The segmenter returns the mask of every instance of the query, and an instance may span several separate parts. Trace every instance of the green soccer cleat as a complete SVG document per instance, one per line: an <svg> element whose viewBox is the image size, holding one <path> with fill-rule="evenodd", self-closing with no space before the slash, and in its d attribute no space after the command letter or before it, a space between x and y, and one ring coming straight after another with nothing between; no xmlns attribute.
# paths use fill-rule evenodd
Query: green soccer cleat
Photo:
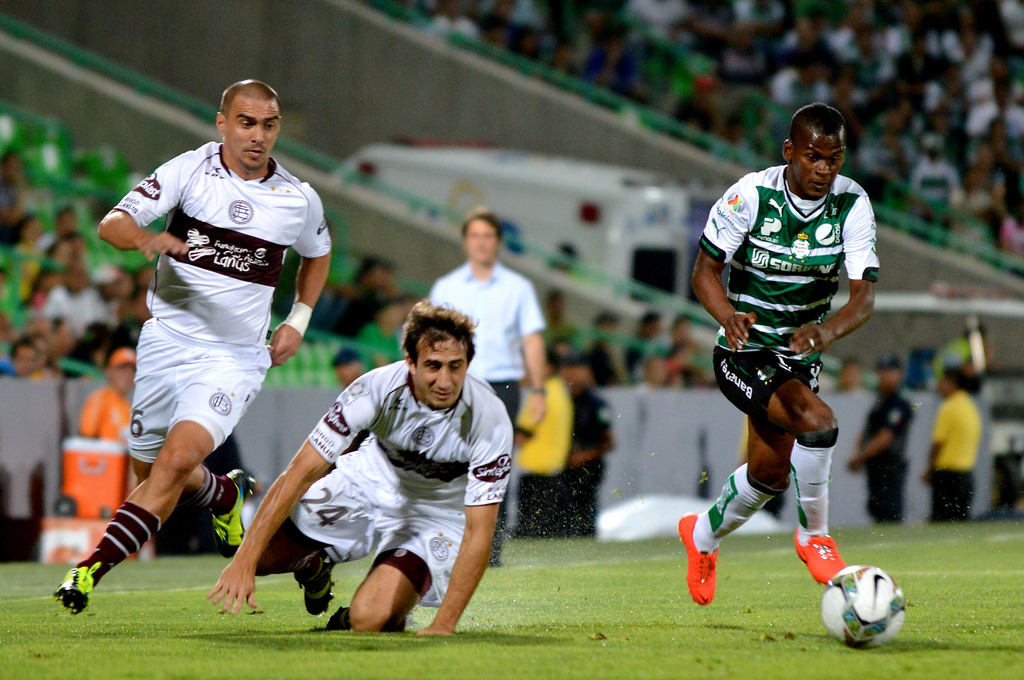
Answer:
<svg viewBox="0 0 1024 680"><path fill-rule="evenodd" d="M220 553L225 557L233 557L241 543L243 539L245 531L242 523L241 512L245 499L253 494L255 480L242 469L235 469L227 474L228 478L232 480L238 489L238 494L235 504L229 512L219 515L214 514L212 518L215 543Z"/></svg>
<svg viewBox="0 0 1024 680"><path fill-rule="evenodd" d="M321 558L319 568L311 578L303 580L299 576L297 572L294 576L304 592L304 601L307 612L312 615L319 615L325 612L334 596L331 590L333 583L331 579L332 564Z"/></svg>
<svg viewBox="0 0 1024 680"><path fill-rule="evenodd" d="M64 608L69 610L74 614L78 614L86 608L94 583L93 573L99 568L101 563L97 562L87 569L77 567L70 570L66 575L64 581L53 595L54 599L60 602Z"/></svg>

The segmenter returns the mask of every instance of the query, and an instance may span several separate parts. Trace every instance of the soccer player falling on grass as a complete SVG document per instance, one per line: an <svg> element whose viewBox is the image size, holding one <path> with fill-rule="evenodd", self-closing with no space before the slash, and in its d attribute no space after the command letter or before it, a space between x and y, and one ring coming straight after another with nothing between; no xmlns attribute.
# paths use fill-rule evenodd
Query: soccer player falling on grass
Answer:
<svg viewBox="0 0 1024 680"><path fill-rule="evenodd" d="M721 326L713 358L718 387L735 406L748 415L747 463L732 473L714 505L703 513L683 516L678 525L688 556L687 585L695 602L707 606L715 595L715 568L720 541L788 487L791 472L796 487L799 521L795 536L796 551L816 581L824 583L845 566L828 531L828 488L831 460L838 434L837 421L830 407L817 395L821 352L868 320L873 308L879 261L875 252L875 222L869 198L858 184L840 175L846 151L846 121L836 109L818 102L797 110L782 151L786 164L743 176L714 206L700 241L701 247L692 277L692 287L707 310ZM850 300L826 320L843 265L850 283ZM721 277L727 264L731 265L727 291Z"/></svg>
<svg viewBox="0 0 1024 680"><path fill-rule="evenodd" d="M368 372L345 389L271 487L234 558L207 597L235 615L245 602L255 609L255 575L292 572L304 589L307 612L314 614L325 612L331 599L331 563L352 561L376 552L369 573L354 594L350 606L338 609L328 622L328 630L403 631L407 615L417 603L439 608L433 622L419 634L451 635L487 567L500 503L504 497L511 468L512 426L504 406L487 383L466 374L474 353L473 322L460 312L423 301L414 306L402 329L405 359Z"/></svg>

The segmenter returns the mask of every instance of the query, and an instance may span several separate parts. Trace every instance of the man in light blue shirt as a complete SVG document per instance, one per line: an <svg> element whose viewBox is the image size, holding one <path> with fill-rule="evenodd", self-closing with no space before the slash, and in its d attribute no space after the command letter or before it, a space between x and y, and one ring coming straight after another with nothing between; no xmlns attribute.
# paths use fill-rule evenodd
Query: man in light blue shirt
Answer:
<svg viewBox="0 0 1024 680"><path fill-rule="evenodd" d="M542 335L545 323L533 286L527 279L497 262L502 236L500 221L492 212L479 208L469 214L462 226L463 246L467 256L465 264L437 280L429 295L434 304L448 304L475 320L478 324L475 332L476 354L469 372L488 382L502 400L515 423L520 404L520 385L524 378L531 391L527 408L538 423L544 413L543 383L545 350ZM492 566L499 566L501 546L505 531L505 504L502 503L491 559Z"/></svg>

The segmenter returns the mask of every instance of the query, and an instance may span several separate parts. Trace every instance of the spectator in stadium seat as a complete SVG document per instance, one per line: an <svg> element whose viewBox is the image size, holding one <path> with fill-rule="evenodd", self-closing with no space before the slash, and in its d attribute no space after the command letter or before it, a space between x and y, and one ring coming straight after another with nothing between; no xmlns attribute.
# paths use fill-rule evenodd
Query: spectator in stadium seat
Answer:
<svg viewBox="0 0 1024 680"><path fill-rule="evenodd" d="M131 404L131 394L133 390L136 370L136 353L132 348L120 347L111 353L104 368L107 385L92 392L84 403L79 416L79 434L84 437L96 438L127 444L129 435Z"/></svg>
<svg viewBox="0 0 1024 680"><path fill-rule="evenodd" d="M153 267L145 266L131 273L132 292L128 298L121 300L116 311L116 324L112 327L111 340L112 346L137 346L143 326L151 317L147 302L148 292L148 282L151 278Z"/></svg>
<svg viewBox="0 0 1024 680"><path fill-rule="evenodd" d="M14 371L14 376L18 378L36 380L54 375L45 367L45 353L37 339L23 335L12 343L10 353L10 358Z"/></svg>
<svg viewBox="0 0 1024 680"><path fill-rule="evenodd" d="M31 213L26 213L14 226L16 237L15 249L21 258L19 298L23 300L27 299L31 291L33 282L41 270L42 266L41 259L45 254L44 239L45 233L43 225L39 218Z"/></svg>
<svg viewBox="0 0 1024 680"><path fill-rule="evenodd" d="M585 80L599 87L606 88L622 96L640 101L646 100L646 93L637 57L626 42L626 31L623 26L613 23L603 27L598 34L594 36L594 44L586 58L581 76Z"/></svg>
<svg viewBox="0 0 1024 680"><path fill-rule="evenodd" d="M458 0L437 0L436 11L427 30L433 34L443 37L453 34L457 34L477 40L480 36L479 29L473 20L463 14Z"/></svg>
<svg viewBox="0 0 1024 680"><path fill-rule="evenodd" d="M925 219L935 220L934 211L936 206L947 207L956 206L962 199L962 190L959 174L954 166L942 153L942 140L935 133L926 133L920 140L921 153L912 167L909 182L912 191L913 209Z"/></svg>
<svg viewBox="0 0 1024 680"><path fill-rule="evenodd" d="M550 344L561 342L572 344L576 339L579 330L566 317L565 293L561 290L553 287L545 297L545 320L546 328L544 334L545 343Z"/></svg>
<svg viewBox="0 0 1024 680"><path fill-rule="evenodd" d="M624 9L625 14L642 23L654 35L666 41L674 41L687 16L688 10L685 0L627 0Z"/></svg>
<svg viewBox="0 0 1024 680"><path fill-rule="evenodd" d="M967 170L964 181L963 209L985 226L980 232L972 225L954 221L953 229L967 238L979 243L998 242L998 233L1002 217L1006 214L1005 196L1006 192L1006 177L996 164L994 151L990 143L985 141L976 148L974 158Z"/></svg>
<svg viewBox="0 0 1024 680"><path fill-rule="evenodd" d="M87 260L87 245L84 237L80 232L76 231L59 236L49 250L47 254L51 259L61 265L66 266L73 262Z"/></svg>
<svg viewBox="0 0 1024 680"><path fill-rule="evenodd" d="M510 46L510 29L504 18L494 14L487 14L479 21L480 37L482 41L494 47L501 49L508 49Z"/></svg>
<svg viewBox="0 0 1024 680"><path fill-rule="evenodd" d="M932 440L927 468L921 478L932 487L931 522L969 520L974 490L973 471L981 443L982 421L980 413L971 396L965 388L966 377L962 369L947 369L937 385L938 394L942 399L932 431Z"/></svg>
<svg viewBox="0 0 1024 680"><path fill-rule="evenodd" d="M18 235L14 226L25 216L24 195L27 186L21 156L15 150L7 150L0 158L0 245L12 245L16 243Z"/></svg>
<svg viewBox="0 0 1024 680"><path fill-rule="evenodd" d="M627 347L625 354L625 367L631 381L638 382L643 381L644 366L647 358L653 355L662 355L666 348L662 335L663 330L661 315L655 311L649 311L644 313L638 322L633 342Z"/></svg>
<svg viewBox="0 0 1024 680"><path fill-rule="evenodd" d="M42 314L49 318L59 317L68 320L75 335L81 336L88 325L94 322L112 323L113 319L101 294L92 281L86 263L82 260L75 260L67 265L60 284L51 290L42 309Z"/></svg>
<svg viewBox="0 0 1024 680"><path fill-rule="evenodd" d="M1002 250L1024 257L1024 201L1019 201L1016 212L1008 212L1001 223L999 238L999 245Z"/></svg>
<svg viewBox="0 0 1024 680"><path fill-rule="evenodd" d="M54 223L54 230L45 234L39 243L39 247L44 251L49 251L59 240L72 234L80 233L77 214L74 207L68 204L60 207L55 214Z"/></svg>
<svg viewBox="0 0 1024 680"><path fill-rule="evenodd" d="M342 347L334 356L332 362L332 366L339 385L343 388L355 381L359 376L366 372L366 368L358 352L350 348Z"/></svg>
<svg viewBox="0 0 1024 680"><path fill-rule="evenodd" d="M828 486L832 457L838 438L838 421L832 409L817 395L821 352L865 323L873 310L878 261L875 251L875 221L869 198L858 184L839 174L846 156L846 124L840 112L822 102L798 108L782 148L785 164L743 176L711 209L691 278L694 293L721 327L713 359L718 386L731 403L748 416L747 461L730 476L719 498L704 513L684 515L678 526L688 559L687 584L694 602L707 606L714 598L717 554L720 541L745 523L755 512L789 486L791 472L796 485L799 525L793 537L797 553L817 582L826 583L845 565L828 533ZM842 267L849 281L850 299L828 319L829 302L836 293ZM806 270L788 266L794 260L832 273L828 280L806 276ZM769 243L778 257L760 257ZM727 285L722 275L731 266Z"/></svg>
<svg viewBox="0 0 1024 680"><path fill-rule="evenodd" d="M365 324L369 323L388 300L396 298L401 293L395 280L395 267L390 261L375 256L367 256L362 259L352 284L341 288L340 293L347 302L334 327L334 332L347 337L355 337Z"/></svg>
<svg viewBox="0 0 1024 680"><path fill-rule="evenodd" d="M503 236L500 219L485 207L471 210L462 224L463 247L467 256L465 264L438 279L431 288L430 299L434 304L449 305L468 315L477 322L476 335L477 356L470 370L472 374L488 382L505 405L510 419L518 417L521 401L521 381L530 391L526 406L536 422L543 417L545 407L543 392L545 348L543 336L545 322L532 284L527 279L497 261ZM506 527L504 502L499 510L498 527L492 549L491 566L499 566Z"/></svg>
<svg viewBox="0 0 1024 680"><path fill-rule="evenodd" d="M379 367L393 362L401 358L401 340L402 324L416 300L411 295L401 295L385 302L377 311L371 321L363 326L354 339L367 349L372 367Z"/></svg>
<svg viewBox="0 0 1024 680"><path fill-rule="evenodd" d="M287 362L299 350L306 327L329 271L331 243L319 196L271 158L282 120L279 96L269 85L252 79L231 84L222 95L216 124L223 142L211 142L169 160L136 186L100 221L98 236L120 250L138 251L148 259L159 258L150 301L153 319L145 325L138 346L138 371L132 408L138 424L133 423L129 447L139 484L116 512L93 553L69 571L53 596L75 614L86 608L95 585L110 570L141 547L178 506L210 509L221 554L234 555L244 534L240 508L256 482L242 470L215 476L201 462L227 438L260 390L268 369ZM288 246L302 257L296 274L296 299L286 320L270 332L271 303ZM166 228L157 234L145 228L155 220L170 213Z"/></svg>
<svg viewBox="0 0 1024 680"><path fill-rule="evenodd" d="M707 381L702 370L694 363L700 348L692 336L690 318L684 314L680 314L674 319L670 332L670 345L666 355L665 368L667 374L666 385L673 387L690 387L703 386Z"/></svg>
<svg viewBox="0 0 1024 680"><path fill-rule="evenodd" d="M587 354L596 385L600 387L629 383L629 375L626 369L622 350L616 340L620 322L618 315L606 311L598 314L594 322L594 339L587 350Z"/></svg>

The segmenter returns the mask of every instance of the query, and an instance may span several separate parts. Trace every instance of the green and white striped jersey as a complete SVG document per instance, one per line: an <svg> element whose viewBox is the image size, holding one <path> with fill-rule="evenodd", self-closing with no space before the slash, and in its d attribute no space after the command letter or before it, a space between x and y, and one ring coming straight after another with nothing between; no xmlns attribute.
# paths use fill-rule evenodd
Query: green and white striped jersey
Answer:
<svg viewBox="0 0 1024 680"><path fill-rule="evenodd" d="M822 322L838 289L840 267L845 263L848 279L877 281L879 264L875 249L875 220L869 197L856 182L838 175L829 194L820 201L806 201L792 194L784 182L784 164L744 176L713 206L700 241L702 249L715 261L730 263L727 294L737 311L758 315L743 351L770 349L800 362L812 362L818 355L796 356L788 347L791 334L805 324ZM727 348L723 330L719 330L718 345Z"/></svg>

